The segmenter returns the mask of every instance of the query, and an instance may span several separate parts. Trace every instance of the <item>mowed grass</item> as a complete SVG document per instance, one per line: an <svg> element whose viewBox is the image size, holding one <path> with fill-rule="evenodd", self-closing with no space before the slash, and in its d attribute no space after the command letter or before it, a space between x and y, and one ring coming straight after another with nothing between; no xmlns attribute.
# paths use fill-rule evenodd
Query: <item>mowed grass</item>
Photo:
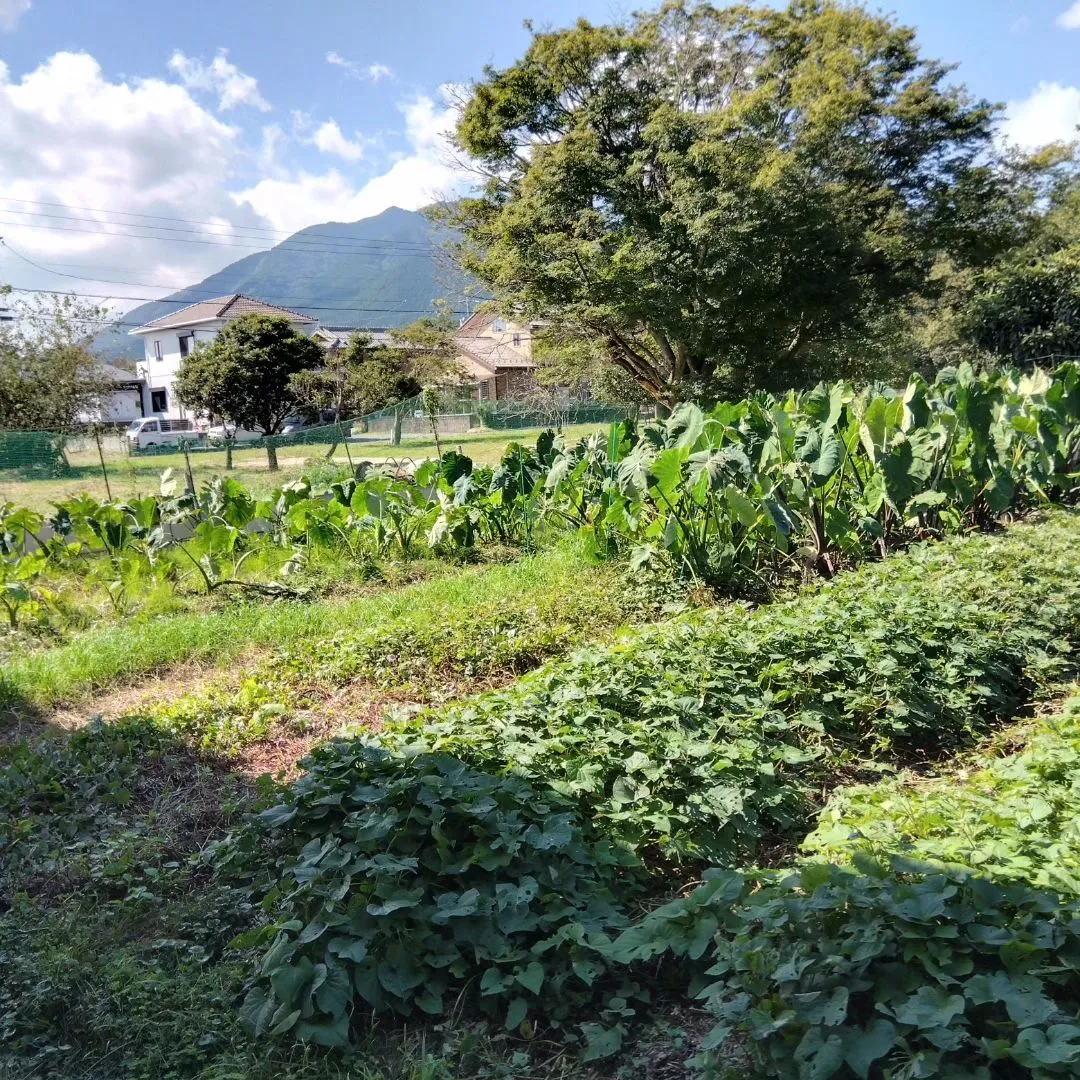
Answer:
<svg viewBox="0 0 1080 1080"><path fill-rule="evenodd" d="M165 616L91 629L62 646L11 660L0 674L0 711L31 715L79 702L96 692L135 681L181 663L193 661L224 668L244 654L266 648L278 648L307 639L329 638L339 632L373 627L408 617L422 624L433 619L454 620L455 614L503 600L518 603L530 593L565 592L570 598L584 579L610 575L615 592L617 570L587 564L579 540L569 537L554 547L509 563L455 569L448 566L445 576L344 601L250 603L219 611Z"/></svg>
<svg viewBox="0 0 1080 1080"><path fill-rule="evenodd" d="M438 453L433 438L405 437L397 448L386 439L366 439L337 446L328 460L331 444L300 444L278 448L279 471L270 472L265 449L239 448L234 453L233 476L258 497L269 494L274 489L307 473L324 482L334 478L333 473L347 475L350 461L354 466L363 461L396 463L422 460ZM72 473L57 479L30 479L18 472L0 473L0 500L48 513L54 504L85 492L100 500L108 494L96 448L69 451ZM130 455L118 449L119 443L113 439L104 451L109 490L113 498L128 499L158 492L162 472L170 468L181 474L186 466L182 453ZM492 465L499 461L510 442L534 443L542 428L532 428L515 431L477 430L464 435L441 435L441 448L459 450L480 465ZM197 487L216 476L226 475L224 451L199 451L190 455L193 479ZM563 429L570 442L604 429L604 425L587 424Z"/></svg>

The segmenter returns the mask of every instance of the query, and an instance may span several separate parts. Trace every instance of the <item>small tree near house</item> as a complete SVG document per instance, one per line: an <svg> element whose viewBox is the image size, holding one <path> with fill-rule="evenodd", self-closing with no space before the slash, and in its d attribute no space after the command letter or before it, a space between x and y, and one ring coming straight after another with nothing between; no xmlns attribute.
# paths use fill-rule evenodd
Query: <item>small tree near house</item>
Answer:
<svg viewBox="0 0 1080 1080"><path fill-rule="evenodd" d="M249 314L240 317L222 329L211 343L198 349L182 361L176 384L179 397L188 407L219 416L235 427L261 432L266 437L279 434L286 420L299 406L293 378L300 372L319 367L324 361L323 351L316 342L296 331L285 318ZM276 446L267 444L268 465L272 472L278 468Z"/></svg>

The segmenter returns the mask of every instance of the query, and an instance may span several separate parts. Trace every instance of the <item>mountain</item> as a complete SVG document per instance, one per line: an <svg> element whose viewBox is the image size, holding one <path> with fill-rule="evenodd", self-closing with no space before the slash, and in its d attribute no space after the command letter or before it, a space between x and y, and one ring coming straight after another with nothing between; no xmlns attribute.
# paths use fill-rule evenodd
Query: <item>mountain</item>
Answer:
<svg viewBox="0 0 1080 1080"><path fill-rule="evenodd" d="M323 325L400 327L433 310L433 300L447 298L455 308L461 307L467 280L444 249L452 234L417 212L392 207L377 215L350 223L331 222L305 228L269 250L248 255L199 282L161 299L134 308L124 316L122 325L104 332L95 340L95 351L104 358L142 357L142 340L129 336L128 330L196 301L240 292L317 317Z"/></svg>

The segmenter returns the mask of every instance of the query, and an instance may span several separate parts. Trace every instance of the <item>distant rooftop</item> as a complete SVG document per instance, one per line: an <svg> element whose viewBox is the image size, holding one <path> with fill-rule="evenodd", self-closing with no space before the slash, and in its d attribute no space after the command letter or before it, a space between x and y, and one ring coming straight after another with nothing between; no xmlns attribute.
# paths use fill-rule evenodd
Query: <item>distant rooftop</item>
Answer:
<svg viewBox="0 0 1080 1080"><path fill-rule="evenodd" d="M198 301L129 331L133 335L141 335L158 330L177 329L222 319L231 320L246 314L254 314L287 317L291 323L312 324L319 320L298 312L241 294L232 294L213 299Z"/></svg>

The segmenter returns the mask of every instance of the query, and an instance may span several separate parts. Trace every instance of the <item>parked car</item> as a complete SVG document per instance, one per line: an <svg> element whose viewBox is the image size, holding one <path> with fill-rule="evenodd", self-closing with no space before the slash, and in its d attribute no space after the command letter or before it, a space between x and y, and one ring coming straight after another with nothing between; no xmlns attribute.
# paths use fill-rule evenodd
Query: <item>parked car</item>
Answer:
<svg viewBox="0 0 1080 1080"><path fill-rule="evenodd" d="M222 424L213 424L207 430L207 437L214 442L223 442L230 437L236 442L241 442L257 440L264 437L262 431L254 431L241 428L231 429Z"/></svg>
<svg viewBox="0 0 1080 1080"><path fill-rule="evenodd" d="M156 417L145 417L132 421L125 432L130 450L138 450L159 445L178 445L182 441L195 442L205 438L191 419L171 419Z"/></svg>

